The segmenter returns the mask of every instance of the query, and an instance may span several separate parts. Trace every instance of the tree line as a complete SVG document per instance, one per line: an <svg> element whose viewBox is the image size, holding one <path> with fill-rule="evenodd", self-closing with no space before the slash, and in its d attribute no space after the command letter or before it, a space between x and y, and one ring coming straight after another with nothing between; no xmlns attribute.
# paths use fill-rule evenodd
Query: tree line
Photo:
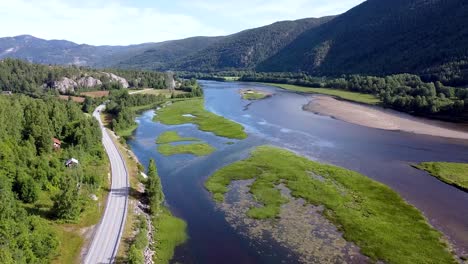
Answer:
<svg viewBox="0 0 468 264"><path fill-rule="evenodd" d="M315 88L327 88L344 90L376 95L381 99L383 106L410 113L444 118L457 118L461 119L466 118L466 113L468 109L468 89L445 86L440 81L432 82L424 82L418 75L404 74L392 75L383 77L352 75L346 75L339 78L314 77L303 73L250 73L243 75L240 79L241 81L260 82L281 83L298 85Z"/></svg>

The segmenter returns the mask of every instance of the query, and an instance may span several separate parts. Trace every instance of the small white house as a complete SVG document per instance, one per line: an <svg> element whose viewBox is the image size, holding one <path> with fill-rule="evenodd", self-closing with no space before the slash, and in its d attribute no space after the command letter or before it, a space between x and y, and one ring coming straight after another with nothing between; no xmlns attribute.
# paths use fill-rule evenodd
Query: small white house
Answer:
<svg viewBox="0 0 468 264"><path fill-rule="evenodd" d="M68 168L69 167L75 166L79 164L79 161L77 159L73 158L72 158L68 160L67 160L65 164Z"/></svg>

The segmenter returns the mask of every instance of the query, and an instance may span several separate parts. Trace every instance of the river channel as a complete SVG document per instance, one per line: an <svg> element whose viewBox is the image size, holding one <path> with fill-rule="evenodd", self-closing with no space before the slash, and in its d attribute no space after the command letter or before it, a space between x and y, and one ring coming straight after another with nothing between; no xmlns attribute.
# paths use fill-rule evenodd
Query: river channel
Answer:
<svg viewBox="0 0 468 264"><path fill-rule="evenodd" d="M294 263L297 259L290 250L274 242L260 242L242 235L227 223L223 212L219 210L203 186L205 179L221 167L248 156L250 150L255 146L268 144L286 148L317 161L333 164L357 171L389 186L396 191L407 201L423 212L433 226L445 234L460 254L468 254L468 193L443 183L426 173L413 168L409 164L426 161L468 162L468 141L442 138L395 131L388 131L363 127L301 110L312 97L258 84L230 82L200 81L204 89L206 109L243 125L250 136L241 141L218 137L210 133L200 131L193 125L166 126L152 121L155 111L146 111L137 118L138 126L129 144L140 161L147 167L150 158L155 159L161 179L167 203L173 213L187 222L189 239L185 244L177 248L173 262L190 263ZM207 157L197 157L190 155L178 155L166 157L158 153L155 141L159 134L169 130L176 130L184 137L197 137L214 146L217 151ZM238 92L241 88L261 89L275 94L264 100L251 102L242 100Z"/></svg>

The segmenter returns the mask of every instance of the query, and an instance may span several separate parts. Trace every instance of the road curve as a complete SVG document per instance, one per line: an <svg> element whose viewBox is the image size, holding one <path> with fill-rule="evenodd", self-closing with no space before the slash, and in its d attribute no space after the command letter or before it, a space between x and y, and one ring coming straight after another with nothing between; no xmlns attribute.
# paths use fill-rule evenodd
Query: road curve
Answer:
<svg viewBox="0 0 468 264"><path fill-rule="evenodd" d="M107 203L104 214L95 232L90 245L84 259L84 264L107 263L114 263L115 259L124 227L125 225L128 202L129 185L126 165L124 160L103 124L100 117L100 113L106 106L101 105L94 111L93 115L99 122L103 137L102 141L110 161L112 178L111 183L111 188L108 197Z"/></svg>

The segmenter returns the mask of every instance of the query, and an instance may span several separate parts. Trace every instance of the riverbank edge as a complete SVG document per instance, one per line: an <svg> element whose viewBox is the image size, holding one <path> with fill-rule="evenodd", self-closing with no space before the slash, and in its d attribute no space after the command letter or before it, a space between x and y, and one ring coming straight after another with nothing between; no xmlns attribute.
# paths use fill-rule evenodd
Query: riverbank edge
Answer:
<svg viewBox="0 0 468 264"><path fill-rule="evenodd" d="M468 140L468 133L461 128L454 128L457 124L411 116L411 115L375 106L369 106L346 101L338 100L330 96L322 95L312 97L307 104L303 105L303 110L320 115L327 116L346 122L366 127L391 131L401 131L416 134L458 139Z"/></svg>
<svg viewBox="0 0 468 264"><path fill-rule="evenodd" d="M131 249L139 232L138 223L139 225L142 215L147 222L147 245L142 252L137 252L143 254L145 264L155 263L157 256L156 248L157 240L154 236L154 227L159 224L155 222L147 210L148 205L144 195L144 177L143 175L144 167L126 142L132 136L120 136L113 131L107 128L111 135L112 140L116 143L119 151L122 155L128 165L130 189L129 202L130 207L127 211L127 220L123 232L120 245L116 257L116 263L128 263L128 259L131 253ZM169 207L164 207L165 216L171 218L171 217L185 222L181 219L171 214ZM145 109L139 109L137 115L150 110L158 105L154 105L153 107L145 106ZM100 118L104 121L107 115L103 113ZM183 233L188 237L187 231L185 228ZM132 132L138 128L138 124Z"/></svg>
<svg viewBox="0 0 468 264"><path fill-rule="evenodd" d="M412 167L425 172L441 181L458 189L465 192L468 192L468 187L462 185L455 181L454 181L436 173L425 166L427 163L427 165L445 163L450 163L448 162L420 162L422 163L415 164L411 164ZM468 165L467 163L459 163L461 164Z"/></svg>

